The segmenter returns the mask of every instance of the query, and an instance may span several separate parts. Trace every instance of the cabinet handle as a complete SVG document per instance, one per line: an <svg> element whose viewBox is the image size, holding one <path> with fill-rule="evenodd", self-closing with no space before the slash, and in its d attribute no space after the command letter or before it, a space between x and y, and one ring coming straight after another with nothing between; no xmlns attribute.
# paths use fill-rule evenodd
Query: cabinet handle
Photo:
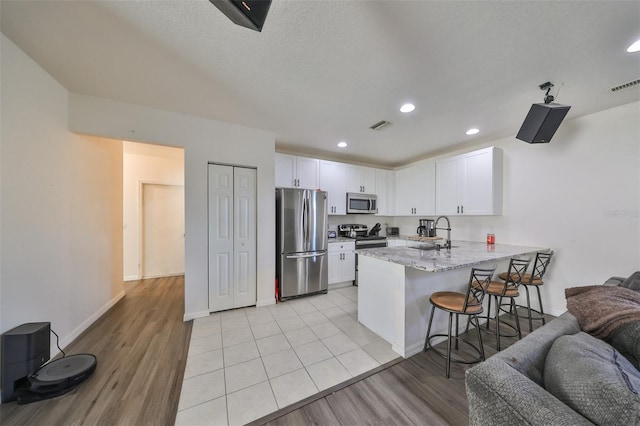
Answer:
<svg viewBox="0 0 640 426"><path fill-rule="evenodd" d="M464 206L461 206L460 209L461 210L460 213L463 214L464 214Z"/></svg>
<svg viewBox="0 0 640 426"><path fill-rule="evenodd" d="M457 206L457 212L459 215L460 211L460 206Z"/></svg>

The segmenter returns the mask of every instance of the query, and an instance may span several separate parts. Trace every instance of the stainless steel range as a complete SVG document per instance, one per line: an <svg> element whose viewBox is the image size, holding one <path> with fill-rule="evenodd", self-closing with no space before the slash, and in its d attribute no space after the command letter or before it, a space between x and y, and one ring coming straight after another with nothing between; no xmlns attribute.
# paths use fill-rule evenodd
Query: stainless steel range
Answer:
<svg viewBox="0 0 640 426"><path fill-rule="evenodd" d="M352 238L355 240L355 249L376 248L387 247L387 237L379 235L380 225L378 222L370 231L366 225L362 224L346 224L338 225L338 234L343 237ZM354 285L358 286L358 257L356 254L355 273L355 278Z"/></svg>
<svg viewBox="0 0 640 426"><path fill-rule="evenodd" d="M362 224L343 224L338 226L338 235L342 237L353 238L355 241L355 249L372 248L387 247L387 238L384 236L379 236L380 224L376 224L370 231L366 225Z"/></svg>

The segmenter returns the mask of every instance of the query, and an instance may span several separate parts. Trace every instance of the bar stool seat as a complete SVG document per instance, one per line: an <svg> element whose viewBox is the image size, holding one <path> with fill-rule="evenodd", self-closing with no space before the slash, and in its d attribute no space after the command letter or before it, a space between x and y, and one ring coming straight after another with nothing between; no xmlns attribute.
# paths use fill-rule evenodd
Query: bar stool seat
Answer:
<svg viewBox="0 0 640 426"><path fill-rule="evenodd" d="M524 276L521 284L528 285L537 285L539 286L544 284L544 283L541 277L535 276L532 277L532 275L528 273L524 275ZM499 278L502 280L506 280L508 275L507 272L503 272L499 274Z"/></svg>
<svg viewBox="0 0 640 426"><path fill-rule="evenodd" d="M466 300L466 295L461 293L444 291L442 292L437 292L432 294L431 299L432 304L443 310L458 312L462 313L464 309L464 305ZM474 305L470 305L465 313L472 314L482 313L482 306Z"/></svg>
<svg viewBox="0 0 640 426"><path fill-rule="evenodd" d="M450 362L469 364L477 363L485 360L481 334L477 316L483 312L482 303L495 269L486 269L472 268L466 293L446 291L432 293L429 300L432 307L423 351L430 349L447 360L446 365L446 377L450 378ZM477 332L478 346L459 338L459 315L464 315L468 317L467 330L470 322L474 322ZM448 334L430 334L436 308L449 313L448 328ZM452 344L455 340L455 351L459 350L459 342L465 343L477 353L477 357L470 359L452 355ZM446 353L434 347L431 343L431 339L447 336L447 349ZM455 331L455 336L452 336L452 324L453 314L456 318Z"/></svg>

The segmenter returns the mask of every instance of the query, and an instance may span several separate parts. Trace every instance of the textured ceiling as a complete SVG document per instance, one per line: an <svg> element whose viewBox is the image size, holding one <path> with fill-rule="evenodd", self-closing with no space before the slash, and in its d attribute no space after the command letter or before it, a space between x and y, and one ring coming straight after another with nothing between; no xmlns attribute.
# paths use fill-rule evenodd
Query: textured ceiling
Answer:
<svg viewBox="0 0 640 426"><path fill-rule="evenodd" d="M142 1L0 1L0 29L69 90L273 131L278 149L323 157L386 166L397 166L456 147L516 134L532 102L541 102L544 94L537 86L548 80L556 84L552 94L563 84L557 102L571 105L569 119L640 99L640 87L610 93L608 88L640 77L640 53L630 54L624 50L640 36L640 1L384 1L274 0L261 34L235 25L206 0ZM402 115L397 108L407 100L418 105L413 113ZM382 119L393 123L377 133L368 127ZM482 132L472 137L464 135L469 127L478 127ZM350 146L342 151L335 144L345 139Z"/></svg>

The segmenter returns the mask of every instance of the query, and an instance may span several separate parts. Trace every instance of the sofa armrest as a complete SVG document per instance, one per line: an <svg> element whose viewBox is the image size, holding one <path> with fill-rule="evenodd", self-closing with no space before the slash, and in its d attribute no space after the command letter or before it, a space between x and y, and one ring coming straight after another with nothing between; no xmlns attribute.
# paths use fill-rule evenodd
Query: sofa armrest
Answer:
<svg viewBox="0 0 640 426"><path fill-rule="evenodd" d="M519 372L527 376L541 387L543 383L542 374L547 353L555 340L562 335L579 333L580 329L577 319L570 312L566 312L559 317L549 322L543 327L539 328L521 340L518 341L506 349L496 354L492 358L500 359Z"/></svg>
<svg viewBox="0 0 640 426"><path fill-rule="evenodd" d="M466 389L469 405L469 422L470 426L501 425L565 426L592 425L588 420L571 409L544 389L500 359L493 357L466 371Z"/></svg>

